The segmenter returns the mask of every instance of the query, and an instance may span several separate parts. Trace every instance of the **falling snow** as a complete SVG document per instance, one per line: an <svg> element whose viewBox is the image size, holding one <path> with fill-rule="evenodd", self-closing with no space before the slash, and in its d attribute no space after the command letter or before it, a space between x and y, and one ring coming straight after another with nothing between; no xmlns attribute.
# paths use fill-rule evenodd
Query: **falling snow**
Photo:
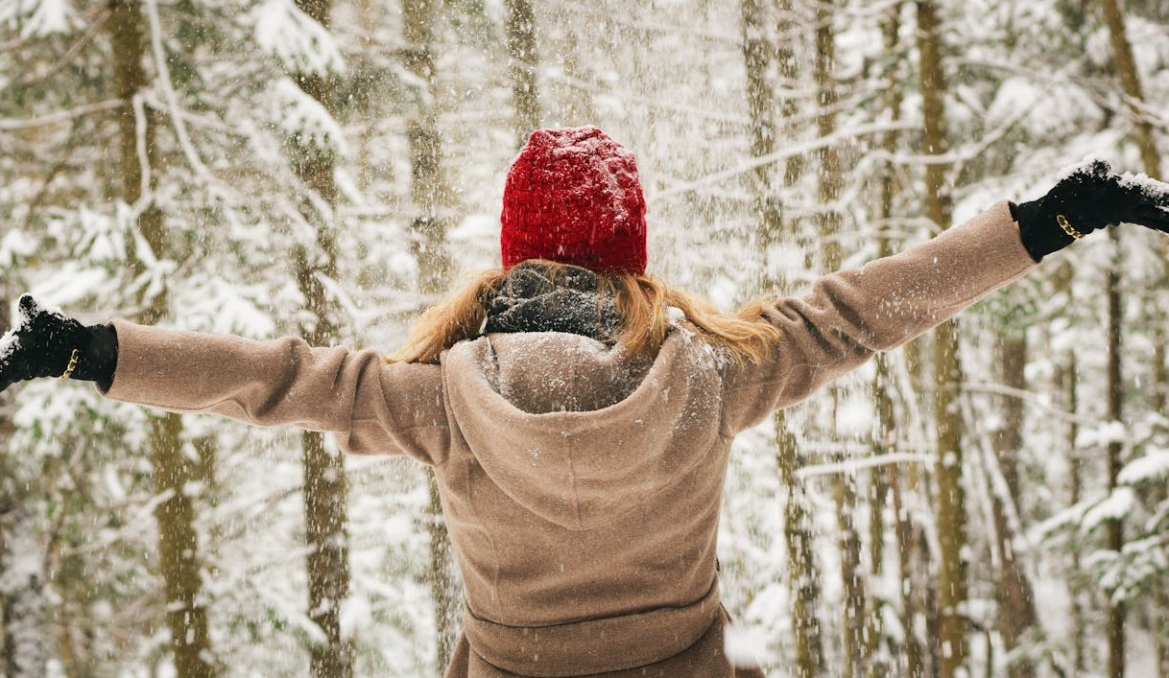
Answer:
<svg viewBox="0 0 1169 678"><path fill-rule="evenodd" d="M124 110L116 99L110 3L93 0L0 0L0 290L8 308L24 290L91 323L128 317L190 330L264 338L337 327L333 343L391 351L401 345L417 315L466 272L498 266L499 195L522 136L506 23L511 1L431 3L427 30L408 32L412 2L334 2L325 26L291 0L140 3L145 85ZM1128 599L1137 621L1128 626L1129 675L1154 675L1161 589L1169 569L1169 508L1162 496L1169 469L1169 431L1153 380L1169 302L1163 285L1163 243L1136 226L1122 226L1117 247L1095 234L960 318L961 389L951 406L964 420L963 453L936 453L932 344L911 345L834 382L833 388L736 438L726 480L718 548L722 599L736 621L726 651L737 663L761 662L772 677L791 674L799 629L818 629L828 676L844 663L847 548L856 544L873 663L902 676L911 641L927 639L936 618L903 607L932 593L942 541L935 478L944 467L963 469L970 615L969 675L1006 676L1008 657L1042 657L1037 675L1103 675L1108 600ZM922 148L915 8L905 3L894 51L882 48L888 3L837 3L835 91L816 91L815 4L792 2L793 17L766 2L536 2L534 68L540 126L600 126L636 154L648 204L650 273L732 310L762 293L803 294L834 256L857 265L938 233L923 205L927 169L940 160ZM165 419L105 399L88 385L44 380L12 387L1 399L0 589L10 620L0 643L34 675L173 675L156 517L173 497L153 465L150 442ZM1162 202L1169 193L1147 175L1112 63L1111 40L1094 18L1069 28L1067 3L978 0L944 7L950 149L942 158L944 193L959 222L1005 199L1033 199L1092 158L1107 159L1125 187ZM308 611L301 434L186 416L177 457L194 477L180 487L194 508L201 599L210 612L211 658L234 676L304 675L310 647L327 639ZM327 601L354 652L355 674L415 678L439 671L426 469L406 459L346 457L349 591ZM1019 533L1008 543L1035 584L1036 640L1009 654L997 615L1004 549L994 530L997 510ZM1169 103L1169 31L1142 3L1128 3L1128 21L1152 126L1163 130ZM1122 260L1124 412L1117 421L1107 413L1107 276L1115 256ZM769 119L752 122L743 37L769 41ZM1005 385L1003 350L1026 338L1024 387ZM789 544L804 543L814 566L797 581ZM817 102L835 99L834 132L822 139ZM841 183L821 182L828 149L840 152ZM324 317L307 309L306 286L331 300ZM549 452L523 447L517 465L548 464ZM565 392L571 380L532 370L530 378ZM745 30L743 9L766 5L762 25ZM1127 544L1112 551L1103 536L1120 520ZM813 611L796 618L797 597L816 587ZM22 345L10 332L0 339L0 364ZM1071 667L1080 622L1087 666ZM694 330L673 307L668 320L691 341ZM316 85L336 95L326 106L309 90ZM922 647L927 656L955 653L949 645ZM796 467L779 466L790 438ZM119 119L135 123L121 146ZM888 402L873 397L877 383L889 387ZM458 580L443 594L459 605ZM890 314L918 290L888 302ZM1006 453L1016 423L1022 443Z"/></svg>

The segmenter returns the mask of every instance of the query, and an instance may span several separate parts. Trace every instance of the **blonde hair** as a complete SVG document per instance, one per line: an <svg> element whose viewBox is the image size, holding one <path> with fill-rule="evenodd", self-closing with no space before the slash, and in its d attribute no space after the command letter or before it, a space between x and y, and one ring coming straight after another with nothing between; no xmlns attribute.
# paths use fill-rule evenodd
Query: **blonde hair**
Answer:
<svg viewBox="0 0 1169 678"><path fill-rule="evenodd" d="M727 348L735 359L759 363L770 353L779 337L780 331L761 317L766 303L764 299L753 301L734 314L723 313L707 301L670 286L653 276L643 275L611 274L597 276L601 294L613 294L620 322L620 331L616 341L626 350L635 355L657 352L672 325L671 308L678 309L699 338L711 344ZM487 315L487 303L496 291L507 283L509 272L497 269L474 273L467 284L423 313L406 344L386 358L387 362L436 363L441 353L458 342L479 336ZM543 267L552 281L574 267L544 260L532 260Z"/></svg>

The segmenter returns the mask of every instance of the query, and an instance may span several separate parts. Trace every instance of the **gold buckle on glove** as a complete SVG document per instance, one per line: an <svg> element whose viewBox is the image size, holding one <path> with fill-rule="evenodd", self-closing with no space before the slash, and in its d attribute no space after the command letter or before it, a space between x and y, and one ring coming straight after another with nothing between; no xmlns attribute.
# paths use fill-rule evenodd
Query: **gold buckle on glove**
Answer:
<svg viewBox="0 0 1169 678"><path fill-rule="evenodd" d="M59 379L64 380L69 378L79 362L79 350L75 348L72 350L69 361L64 371L60 376Z"/></svg>
<svg viewBox="0 0 1169 678"><path fill-rule="evenodd" d="M1085 234L1080 232L1074 228L1063 214L1057 214L1056 219L1057 223L1065 233L1077 240L1085 237Z"/></svg>

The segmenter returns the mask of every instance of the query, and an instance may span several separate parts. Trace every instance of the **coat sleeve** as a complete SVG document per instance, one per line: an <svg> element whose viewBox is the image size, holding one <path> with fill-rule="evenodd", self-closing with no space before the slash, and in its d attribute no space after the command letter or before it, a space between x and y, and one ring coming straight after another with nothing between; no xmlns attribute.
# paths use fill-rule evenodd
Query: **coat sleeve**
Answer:
<svg viewBox="0 0 1169 678"><path fill-rule="evenodd" d="M118 336L119 355L113 381L103 394L112 399L183 413L212 413L260 426L285 425L335 434L343 451L359 454L406 454L428 464L442 463L448 447L449 431L438 366L400 363L387 364L375 350L353 351L343 348L311 348L298 337L264 341L143 326L117 320L111 323Z"/></svg>
<svg viewBox="0 0 1169 678"><path fill-rule="evenodd" d="M934 238L889 257L870 262L863 267L822 276L805 297L780 299L766 309L763 318L779 329L782 337L764 364L729 364L724 381L724 423L730 434L759 423L774 410L797 403L828 382L859 366L877 352L896 348L937 325L998 288L1026 274L1036 266L1024 248L1005 200L963 225L950 228Z"/></svg>

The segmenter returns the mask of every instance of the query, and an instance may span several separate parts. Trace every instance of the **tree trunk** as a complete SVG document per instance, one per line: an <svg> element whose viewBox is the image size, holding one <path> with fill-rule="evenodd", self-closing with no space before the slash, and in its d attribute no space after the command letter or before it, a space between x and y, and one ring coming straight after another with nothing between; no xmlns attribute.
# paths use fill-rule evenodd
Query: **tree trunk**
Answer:
<svg viewBox="0 0 1169 678"><path fill-rule="evenodd" d="M795 663L793 674L799 678L814 678L822 674L824 664L822 632L817 615L820 593L819 570L816 566L811 518L808 514L806 490L794 474L800 463L798 442L788 429L786 413L778 410L773 417L776 439L776 452L781 484L788 491L784 507L785 535L789 582L793 603L792 622ZM741 0L742 51L747 75L747 106L750 119L751 151L753 157L764 157L776 151L776 143L773 106L774 94L767 74L772 60L770 47L766 38L765 13L761 0ZM770 166L762 165L755 169L750 179L758 212L757 240L760 250L765 253L786 234L773 170ZM760 286L766 290L779 289L783 283L764 273Z"/></svg>
<svg viewBox="0 0 1169 678"><path fill-rule="evenodd" d="M1122 421L1124 400L1123 391L1121 352L1123 348L1123 297L1121 289L1121 268L1124 264L1122 260L1119 234L1116 229L1109 229L1109 235L1114 252L1112 263L1107 274L1107 301L1108 317L1107 340L1107 419L1116 423ZM1107 626L1108 666L1107 677L1112 678L1124 678L1126 663L1126 638L1125 625L1128 607L1124 600L1110 597ZM1122 455L1123 444L1120 440L1108 443L1108 488L1110 492L1118 488L1117 477L1123 465ZM1124 525L1121 519L1112 519L1107 524L1107 545L1119 558L1124 545Z"/></svg>
<svg viewBox="0 0 1169 678"><path fill-rule="evenodd" d="M1008 395L1002 399L1001 411L1002 427L994 438L994 448L1006 487L1007 497L997 491L992 492L992 505L1000 564L997 592L999 631L1008 654L1013 652L1008 668L1010 678L1033 678L1036 674L1035 662L1029 657L1018 654L1038 624L1031 581L1014 547L1015 540L1021 537L1009 517L1019 499L1018 454L1022 448L1023 404L1018 396ZM997 348L1002 384L1021 393L1026 387L1025 374L1027 347L1025 336L1020 333L1001 336Z"/></svg>
<svg viewBox="0 0 1169 678"><path fill-rule="evenodd" d="M340 619L341 607L349 593L349 572L347 520L347 482L341 453L327 449L322 434L305 431L302 438L306 541L308 545L307 568L309 579L308 615L324 634L324 641L312 644L310 655L310 674L315 678L346 678L353 674L351 642L343 638Z"/></svg>
<svg viewBox="0 0 1169 678"><path fill-rule="evenodd" d="M795 90L799 85L798 33L804 22L798 22L790 0L740 0L741 49L747 74L746 88L752 153L753 157L762 157L776 152L780 125L787 127L798 112L796 97L789 94L777 94L777 84L771 75L774 66L781 88ZM754 171L758 181L773 190L767 196L773 195L777 186L793 186L799 177L804 163L802 155L794 154L786 159L782 176L778 177L773 165L757 166ZM774 204L760 206L762 218L769 220L771 229L777 229L781 216L777 197ZM773 15L777 24L778 41L770 34ZM785 138L795 138L795 130L787 129L784 134ZM776 121L776 103L780 120Z"/></svg>
<svg viewBox="0 0 1169 678"><path fill-rule="evenodd" d="M841 214L838 202L843 184L842 166L839 149L830 143L818 151L819 169L817 176L821 215L819 233L821 248L822 268L826 274L840 269L842 258L839 234L841 223ZM818 96L817 129L820 138L830 138L837 130L837 84L834 73L835 59L835 37L833 0L816 0L816 24L815 43L816 47L815 78Z"/></svg>
<svg viewBox="0 0 1169 678"><path fill-rule="evenodd" d="M1072 633L1072 664L1075 675L1083 675L1086 670L1088 650L1087 646L1084 595L1075 582L1082 576L1083 570L1079 549L1072 549L1071 560L1071 574L1069 580L1072 585L1071 595ZM1073 421L1068 424L1066 435L1066 445L1071 454L1070 465L1070 488L1069 505L1076 505L1081 501L1083 484L1082 461L1077 452L1076 440L1079 434L1079 426ZM1078 383L1076 354L1072 351L1068 356L1064 389L1066 410L1074 415L1078 409L1077 387Z"/></svg>
<svg viewBox="0 0 1169 678"><path fill-rule="evenodd" d="M416 211L412 224L413 238L411 242L414 255L420 266L420 291L426 295L438 295L448 287L453 264L446 249L447 218L443 215L452 194L442 171L442 144L434 102L437 95L432 23L436 9L432 0L403 0L403 28L406 66L418 81L425 83L427 90L416 97L420 104L407 123L409 153L412 170L411 199Z"/></svg>
<svg viewBox="0 0 1169 678"><path fill-rule="evenodd" d="M412 172L411 199L416 212L412 224L412 253L419 266L419 291L428 296L438 295L448 286L453 266L446 247L447 221L443 212L450 199L450 191L442 172L442 145L434 103L437 94L432 25L435 9L432 0L403 0L403 33L406 45L406 67L427 89L418 96L419 106L408 122L408 143ZM459 591L448 532L443 518L438 485L432 470L428 469L428 494L427 526L430 540L431 568L428 579L435 610L437 645L436 665L440 676L449 663L459 627L462 598Z"/></svg>
<svg viewBox="0 0 1169 678"><path fill-rule="evenodd" d="M567 125L578 126L596 120L597 116L592 100L591 90L583 86L575 85L569 87L561 96L557 109ZM591 76L581 64L581 38L571 25L568 29L561 29L563 42L562 55L564 72L569 82L584 83ZM565 23L577 20L575 16L570 15L559 20Z"/></svg>
<svg viewBox="0 0 1169 678"><path fill-rule="evenodd" d="M343 457L338 451L328 449L320 432L302 432L302 461L308 584L308 614L325 638L310 647L310 674L315 678L347 678L353 674L353 651L351 643L342 636L341 609L349 594L350 584L347 500L348 484ZM298 288L304 299L310 320L299 329L310 346L332 345L339 339L336 303L327 293L321 278L334 279L337 274L336 228L334 211L338 194L335 178L336 160L334 151L292 138L289 145L293 169L307 190L318 199L319 203L306 197L300 204L301 215L316 229L315 242L297 244L293 257ZM299 87L333 115L337 112L334 77L318 73L291 73ZM298 7L325 29L329 29L332 0L297 0Z"/></svg>
<svg viewBox="0 0 1169 678"><path fill-rule="evenodd" d="M1154 620L1153 625L1156 641L1156 655L1157 677L1162 678L1169 676L1169 622L1164 611L1169 610L1169 593L1166 589L1166 584L1162 581L1157 582L1156 605L1158 613Z"/></svg>
<svg viewBox="0 0 1169 678"><path fill-rule="evenodd" d="M1139 148L1144 173L1154 178L1162 178L1159 151L1156 141L1152 116L1141 109L1148 107L1128 36L1125 19L1117 0L1100 0L1104 21L1108 29L1115 66L1133 123L1133 139ZM1154 315L1152 327L1154 349L1151 383L1153 412L1163 412L1166 394L1166 342L1163 306L1157 304L1157 296L1162 294L1169 275L1164 269L1169 258L1169 243L1158 239L1163 267L1160 278L1152 288ZM1115 421L1120 421L1123 406L1120 358L1121 339L1120 318L1121 310L1117 310L1117 327L1113 328L1112 300L1115 293L1118 305L1122 304L1119 288L1120 265L1118 261L1109 275L1110 324L1109 329L1109 416ZM1127 611L1124 601L1115 601L1109 611L1109 677L1121 677L1125 670L1125 639L1124 624ZM1120 442L1109 445L1109 470L1110 488L1115 487L1116 475L1122 465ZM1110 547L1118 551L1124 546L1123 523L1118 520L1109 524L1108 539ZM1162 659L1168 653L1163 649L1167 645L1164 634L1155 634ZM1151 604L1155 604L1167 596L1157 595L1151 597ZM1163 619L1165 612L1163 607L1156 616L1158 620ZM1164 622L1158 621L1156 626L1161 627Z"/></svg>
<svg viewBox="0 0 1169 678"><path fill-rule="evenodd" d="M302 438L306 541L308 546L309 616L320 629L326 640L311 647L310 673L316 678L345 678L352 675L352 647L341 635L340 610L349 593L347 483L342 454L326 448L322 433L304 432ZM300 330L307 342L315 346L328 346L338 339L335 303L329 298L321 278L335 278L337 273L334 216L331 209L336 206L335 159L332 151L294 141L290 143L293 168L305 187L327 207L323 210L308 198L300 204L301 215L317 229L314 243L298 245L294 253L297 284L312 320ZM294 73L300 88L331 113L336 113L335 85L330 77L318 74ZM299 8L324 27L329 28L330 0L298 0Z"/></svg>
<svg viewBox="0 0 1169 678"><path fill-rule="evenodd" d="M806 23L797 16L791 0L778 0L778 38L775 48L775 58L781 87L794 91L801 87L799 72L801 37L800 33ZM803 171L803 156L795 153L785 161L784 176L785 185L792 186L797 182ZM788 126L798 113L796 97L790 94L784 94L780 100L780 118ZM785 138L796 138L796 131L788 128Z"/></svg>
<svg viewBox="0 0 1169 678"><path fill-rule="evenodd" d="M193 468L183 449L181 416L174 414L167 414L150 418L151 433L150 440L156 489L168 498L156 507L155 514L159 530L159 562L164 581L167 604L166 613L175 659L176 675L181 676L210 676L217 673L204 652L210 645L206 610L200 601L202 572L201 562L193 555L199 553L198 535L195 528L196 507L187 487L193 481Z"/></svg>
<svg viewBox="0 0 1169 678"><path fill-rule="evenodd" d="M844 594L844 603L842 623L844 664L841 671L842 676L859 678L864 675L866 646L865 621L866 596L863 568L861 560L861 541L855 518L858 503L856 485L857 479L853 474L841 473L834 478L834 496L837 512L838 540L841 562L841 575Z"/></svg>
<svg viewBox="0 0 1169 678"><path fill-rule="evenodd" d="M160 569L164 584L169 640L177 678L206 678L217 675L208 629L207 611L201 596L202 566L195 522L196 508L186 489L192 480L192 468L183 458L182 421L176 413L151 416L150 455L157 492L167 497L154 511L158 527ZM147 54L143 18L138 0L113 0L108 24L111 30L116 94L122 103L118 115L120 154L118 167L123 201L132 205L147 197L143 189L153 189L153 172L159 165L156 143L157 114L135 100L144 90L149 79L142 64ZM160 208L151 203L139 212L137 227L155 257L167 257L164 216ZM168 304L164 290L154 298L142 300L144 309L137 320L148 323L156 322L165 314ZM144 271L143 260L131 245L129 264L134 275ZM145 149L139 152L139 125ZM152 171L149 180L144 175L144 169Z"/></svg>
<svg viewBox="0 0 1169 678"><path fill-rule="evenodd" d="M943 678L955 678L965 666L967 654L965 607L967 599L966 564L963 553L967 545L966 535L965 494L962 482L962 421L958 401L962 375L957 354L958 348L957 325L947 321L935 330L934 358L935 364L935 403L937 464L936 469L938 499L937 522L940 561L938 575L939 633L938 637L939 675Z"/></svg>
<svg viewBox="0 0 1169 678"><path fill-rule="evenodd" d="M894 464L887 467L875 467L871 475L869 547L872 579L876 582L882 578L885 565L885 506L891 498L895 507L900 509L899 468ZM899 446L898 426L892 393L893 386L889 368L889 356L883 353L876 356L872 392L877 421L872 441L872 453L876 458L895 453ZM884 610L881 604L875 602L869 606L865 632L867 636L865 662L869 678L882 678L890 674L892 667L881 660L878 651L885 638ZM878 257L890 256L893 250L885 227L894 212L894 202L898 189L893 168L887 161L880 174L879 189L878 218L882 225L878 247ZM881 25L885 57L891 59L897 47L900 27L900 3L889 8L882 18ZM889 87L882 100L882 107L891 120L899 120L902 96L898 87ZM889 132L882 137L882 147L891 157L896 148L898 137L897 132ZM896 509L893 517L895 533L903 519ZM904 646L916 645L911 633L906 633ZM903 616L903 625L908 628L909 614ZM903 585L903 602L908 601L907 591Z"/></svg>
<svg viewBox="0 0 1169 678"><path fill-rule="evenodd" d="M1083 594L1075 584L1083 571L1079 549L1072 549L1071 560L1071 574L1069 580L1073 585L1070 594L1071 599L1073 660L1072 664L1075 675L1081 675L1085 672L1087 655L1085 611L1083 601ZM1066 432L1066 445L1071 455L1069 477L1070 492L1069 505L1076 505L1081 501L1083 484L1082 461L1077 452L1076 440L1079 434L1079 427L1074 420L1068 424ZM1074 415L1078 409L1078 398L1077 391L1078 383L1076 354L1073 350L1068 356L1065 369L1064 394L1066 411Z"/></svg>
<svg viewBox="0 0 1169 678"><path fill-rule="evenodd" d="M1075 418L1078 411L1078 368L1075 348L1070 346L1065 355L1058 357L1056 361L1057 368L1053 376L1053 389L1058 396L1058 403L1070 417L1062 434L1063 446L1066 451L1069 467L1069 491L1068 506L1075 506L1081 501L1083 492L1082 460L1077 451L1077 438L1080 430ZM1084 588L1081 584L1084 574L1081 564L1081 549L1073 547L1070 551L1070 570L1067 583L1070 608L1071 676L1084 675L1087 655L1085 621ZM1052 286L1055 293L1063 298L1063 309L1073 309L1077 304L1072 283L1075 270L1070 262L1065 261L1053 271Z"/></svg>
<svg viewBox="0 0 1169 678"><path fill-rule="evenodd" d="M874 457L882 457L898 450L896 413L891 395L892 386L887 354L878 354L875 358L875 372L872 384L872 396L877 416L876 428L871 441L871 452ZM890 499L889 470L884 466L877 466L870 472L869 515L869 550L870 576L873 581L882 581L885 571L886 506ZM865 641L863 663L867 678L882 678L888 675L890 668L879 651L886 640L884 617L887 608L884 602L874 595L867 608L864 624ZM886 239L882 238L882 249L886 244Z"/></svg>
<svg viewBox="0 0 1169 678"><path fill-rule="evenodd" d="M769 76L773 58L773 51L767 35L766 12L761 0L742 0L740 7L742 42L741 49L744 60L746 76L747 108L750 121L751 153L754 158L766 157L776 151L776 128L774 118L775 91ZM761 251L766 254L770 245L779 241L783 234L782 211L778 188L783 185L776 181L773 164L755 166L750 178L753 183L755 209L758 216L757 236ZM779 281L765 281L765 285L769 286Z"/></svg>
<svg viewBox="0 0 1169 678"><path fill-rule="evenodd" d="M505 0L505 23L506 41L509 58L508 73L512 83L516 130L518 145L523 145L531 131L540 127L541 115L538 86L537 69L538 58L535 19L530 0Z"/></svg>
<svg viewBox="0 0 1169 678"><path fill-rule="evenodd" d="M864 667L866 594L864 584L860 537L855 521L857 506L856 476L840 472L833 477L844 602L841 622L842 626L843 662L841 675L850 678L860 678ZM818 152L817 195L820 206L819 233L821 270L826 273L839 270L842 257L839 235L842 221L838 203L843 183L842 166L839 149L834 145L827 145ZM834 73L835 59L835 12L832 0L816 0L815 79L818 97L817 132L820 138L830 138L837 130L837 84ZM840 397L839 386L830 386L826 397L832 410L830 420L835 430L836 405ZM833 429L829 434L830 439L837 439L837 432ZM843 461L844 455L838 455L836 461Z"/></svg>
<svg viewBox="0 0 1169 678"><path fill-rule="evenodd" d="M765 7L760 0L741 0L740 6L741 51L744 59L746 79L747 108L750 121L751 153L754 158L764 157L775 151L775 126L773 115L775 92L769 77L772 60L772 52L767 33L768 28ZM768 178L765 173L760 179Z"/></svg>
<svg viewBox="0 0 1169 678"><path fill-rule="evenodd" d="M425 186L438 181L440 140L436 129L412 122L409 134L414 178L415 207L422 212L413 220L414 241L413 254L419 266L419 288L424 294L435 295L446 287L452 265L446 251L445 223L435 208L436 194ZM458 631L461 611L461 596L458 590L450 541L442 512L438 486L433 470L428 468L428 490L427 527L430 539L431 569L428 576L435 607L437 643L436 663L441 674L449 663Z"/></svg>
<svg viewBox="0 0 1169 678"><path fill-rule="evenodd" d="M902 664L906 678L925 678L925 654L923 639L918 632L918 620L925 618L925 609L914 592L922 591L916 585L924 569L923 563L928 563L927 552L923 550L905 499L907 487L912 492L913 482L902 482L900 465L893 464L888 467L888 482L891 494L891 504L894 517L894 530L899 556L898 580L900 584L902 611L902 620L905 630L904 660Z"/></svg>
<svg viewBox="0 0 1169 678"><path fill-rule="evenodd" d="M1133 134L1141 155L1144 172L1155 179L1160 177L1160 157L1155 139L1153 123L1149 115L1141 110L1146 104L1138 71L1136 67L1130 42L1128 38L1125 19L1117 0L1100 0L1104 21L1108 29L1116 70L1134 122Z"/></svg>
<svg viewBox="0 0 1169 678"><path fill-rule="evenodd" d="M796 437L788 430L785 411L776 412L773 418L776 431L777 456L782 486L787 489L785 508L785 532L788 572L792 601L791 619L794 637L795 659L792 675L796 678L816 678L821 675L825 666L821 625L817 616L821 589L819 570L815 561L813 524L807 510L806 490L794 474L799 465L799 455Z"/></svg>
<svg viewBox="0 0 1169 678"><path fill-rule="evenodd" d="M938 496L937 523L940 557L938 597L940 624L938 637L939 671L940 678L954 678L965 668L968 649L964 613L967 600L966 565L963 554L966 544L965 492L962 482L963 450L963 423L959 401L962 375L960 366L957 323L952 320L941 324L934 332L934 363L936 440ZM939 7L935 0L916 0L917 34L920 63L920 84L922 97L924 150L927 155L942 156L948 152L947 127L944 99L947 89L942 62ZM939 228L946 228L952 220L949 198L944 191L946 164L939 157L925 166L925 198L926 216Z"/></svg>

